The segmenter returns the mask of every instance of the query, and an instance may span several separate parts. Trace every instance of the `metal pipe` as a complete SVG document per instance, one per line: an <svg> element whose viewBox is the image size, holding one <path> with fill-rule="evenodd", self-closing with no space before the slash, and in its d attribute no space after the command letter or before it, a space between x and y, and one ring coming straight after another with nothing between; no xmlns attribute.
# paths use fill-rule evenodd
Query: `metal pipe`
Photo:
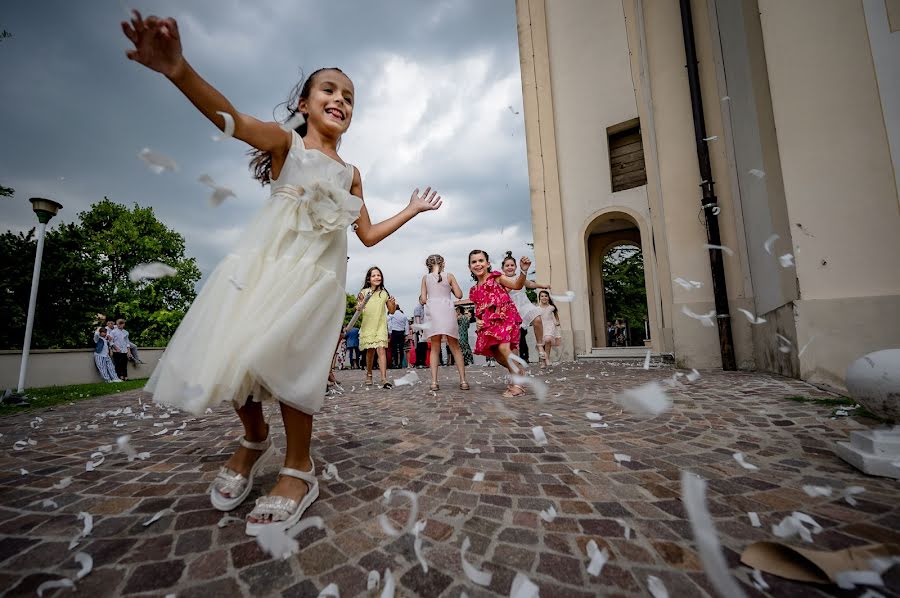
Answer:
<svg viewBox="0 0 900 598"><path fill-rule="evenodd" d="M37 245L32 280L25 333L25 337L23 343L23 350L18 381L17 392L21 394L24 390L27 366L33 329L33 324L35 312L38 287L40 275L45 233L48 222L40 222L38 228Z"/></svg>
<svg viewBox="0 0 900 598"><path fill-rule="evenodd" d="M701 205L705 218L708 244L718 246L722 245L717 217L718 200L714 192L714 184L711 168L703 108L690 0L680 0L680 6L686 62L698 161L700 174L702 194ZM721 249L709 249L709 256L716 312L722 364L723 370L730 371L736 370L736 365L727 294L727 289L724 271L724 257Z"/></svg>

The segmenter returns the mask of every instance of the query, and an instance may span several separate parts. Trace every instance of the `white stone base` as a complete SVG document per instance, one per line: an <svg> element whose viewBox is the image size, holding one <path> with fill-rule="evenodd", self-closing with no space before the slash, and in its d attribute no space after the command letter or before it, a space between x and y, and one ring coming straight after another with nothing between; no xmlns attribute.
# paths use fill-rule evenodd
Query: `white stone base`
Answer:
<svg viewBox="0 0 900 598"><path fill-rule="evenodd" d="M844 460L867 474L900 479L900 426L895 426L891 429L883 429L851 432L851 442L837 442L836 453Z"/></svg>

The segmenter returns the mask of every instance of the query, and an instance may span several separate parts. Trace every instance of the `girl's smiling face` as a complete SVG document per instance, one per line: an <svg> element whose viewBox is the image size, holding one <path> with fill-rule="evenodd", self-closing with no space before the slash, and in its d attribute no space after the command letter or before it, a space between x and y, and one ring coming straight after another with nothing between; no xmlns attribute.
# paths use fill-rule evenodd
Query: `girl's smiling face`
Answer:
<svg viewBox="0 0 900 598"><path fill-rule="evenodd" d="M489 272L490 265L486 257L483 253L477 253L470 256L469 263L470 271L479 279L480 279Z"/></svg>
<svg viewBox="0 0 900 598"><path fill-rule="evenodd" d="M502 270L505 275L509 277L512 277L516 274L517 264L515 260L510 258L504 260L502 266Z"/></svg>
<svg viewBox="0 0 900 598"><path fill-rule="evenodd" d="M383 277L381 271L375 268L370 275L370 285L372 288L376 288L382 284Z"/></svg>
<svg viewBox="0 0 900 598"><path fill-rule="evenodd" d="M355 91L352 81L342 72L330 68L317 73L311 86L309 96L300 100L298 109L306 115L307 122L312 126L323 132L329 132L336 136L342 135L349 127L352 117Z"/></svg>
<svg viewBox="0 0 900 598"><path fill-rule="evenodd" d="M542 306L550 305L549 304L549 295L546 291L542 291L539 295L539 301Z"/></svg>

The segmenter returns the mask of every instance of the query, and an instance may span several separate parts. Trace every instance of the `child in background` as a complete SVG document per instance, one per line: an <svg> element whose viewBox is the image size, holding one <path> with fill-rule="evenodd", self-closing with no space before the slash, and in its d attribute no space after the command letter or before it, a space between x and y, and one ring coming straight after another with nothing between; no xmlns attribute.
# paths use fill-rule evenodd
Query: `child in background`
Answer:
<svg viewBox="0 0 900 598"><path fill-rule="evenodd" d="M532 303L528 297L525 289L549 289L551 285L539 283L526 279L524 288L519 290L510 290L509 294L516 306L522 320L521 329L527 329L530 325L534 330L535 339L541 362L541 367L545 367L546 357L543 347L543 338L544 334L540 308ZM516 269L516 261L511 252L507 251L502 263L502 270L507 277L514 277Z"/></svg>
<svg viewBox="0 0 900 598"><path fill-rule="evenodd" d="M558 311L548 291L542 290L538 296L543 324L544 335L542 341L543 348L542 353L542 358L546 366L550 365L549 357L553 347L560 345L561 337Z"/></svg>
<svg viewBox="0 0 900 598"><path fill-rule="evenodd" d="M95 364L102 378L107 382L121 382L115 370L114 365L110 356L110 347L108 337L107 328L99 327L94 332L93 339L95 344L94 355Z"/></svg>
<svg viewBox="0 0 900 598"><path fill-rule="evenodd" d="M376 352L378 359L378 365L381 377L380 386L385 389L389 389L393 387L392 383L387 379L387 366L389 359L385 353L389 343L387 323L387 313L393 314L396 309L396 301L384 287L383 275L379 267L373 266L367 271L363 287L358 296L357 309L362 309L362 321L359 338L360 350L365 352L366 364L367 371L365 385L373 386L373 369Z"/></svg>
<svg viewBox="0 0 900 598"><path fill-rule="evenodd" d="M526 274L531 264L530 259L523 256L520 260L520 273L515 279L500 272L491 272L488 252L477 249L469 253L469 265L472 276L477 284L470 289L469 297L476 307L476 328L478 332L475 353L493 358L512 374L521 374L521 367L511 365L509 358L519 343L521 318L507 291L523 289ZM524 395L525 391L519 384L510 383L503 396L507 398Z"/></svg>
<svg viewBox="0 0 900 598"><path fill-rule="evenodd" d="M430 366L432 379L430 390L435 391L439 390L438 377L438 364L440 357L441 337L446 336L449 349L453 356L459 375L459 387L462 391L471 389L465 378L465 364L459 344L459 326L451 294L460 300L462 292L453 273L444 274L444 258L434 253L426 259L425 264L429 273L424 276L421 283L420 303L425 305L425 331L431 342Z"/></svg>

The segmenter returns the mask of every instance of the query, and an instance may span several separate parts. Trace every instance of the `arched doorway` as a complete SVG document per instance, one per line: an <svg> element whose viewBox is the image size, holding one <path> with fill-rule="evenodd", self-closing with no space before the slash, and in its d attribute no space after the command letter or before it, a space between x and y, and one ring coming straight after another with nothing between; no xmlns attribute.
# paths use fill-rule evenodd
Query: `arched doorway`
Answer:
<svg viewBox="0 0 900 598"><path fill-rule="evenodd" d="M645 272L640 228L632 216L623 212L609 212L600 216L592 223L587 236L587 243L591 297L592 344L593 348L649 346L650 330ZM608 324L615 326L617 319L621 323L611 335L608 329Z"/></svg>

